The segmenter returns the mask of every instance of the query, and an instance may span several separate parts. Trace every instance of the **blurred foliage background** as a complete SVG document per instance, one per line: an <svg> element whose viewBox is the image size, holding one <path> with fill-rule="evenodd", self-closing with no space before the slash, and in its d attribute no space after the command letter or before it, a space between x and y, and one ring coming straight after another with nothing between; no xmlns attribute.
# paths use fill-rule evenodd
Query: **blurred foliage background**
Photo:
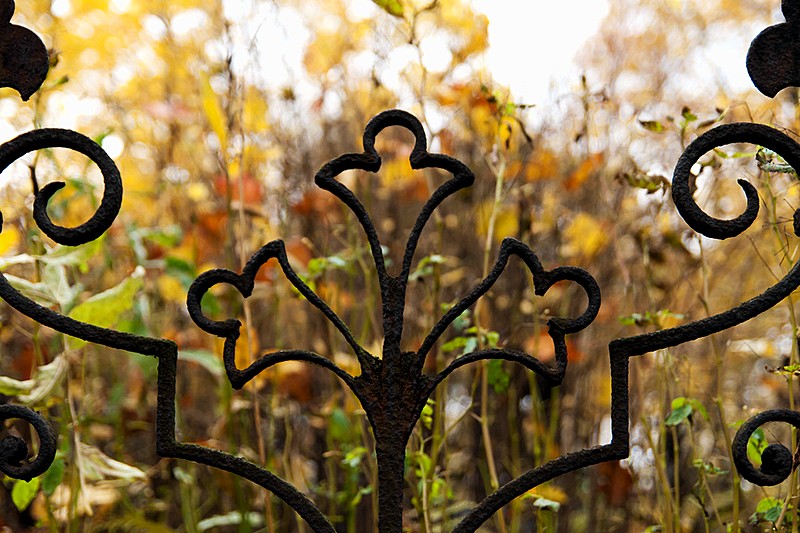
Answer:
<svg viewBox="0 0 800 533"><path fill-rule="evenodd" d="M483 61L491 22L463 0L379 0L357 10L346 0L244 0L237 2L174 0L29 0L18 3L14 22L35 30L51 49L51 69L44 87L26 104L11 90L0 90L0 141L37 127L70 127L101 142L121 169L126 193L122 213L101 241L73 249L59 248L40 233L31 220L32 186L63 178L69 185L52 199L50 211L61 225L79 224L93 212L103 187L96 168L65 150L43 150L15 164L0 177L4 224L0 240L0 266L17 287L43 305L106 327L174 340L180 345L178 438L237 453L265 465L309 495L344 533L376 531L376 472L370 428L358 403L335 378L315 366L287 363L271 368L242 391L232 392L221 364L221 344L194 326L185 310L186 289L198 274L215 266L239 271L249 256L271 239L285 239L291 263L351 328L362 345L379 355L382 336L376 277L362 231L346 208L312 182L321 164L343 153L360 151L363 126L381 110L402 106L423 120L432 150L459 158L476 173L476 185L446 201L424 232L409 288L404 344L414 350L443 313L486 273L504 236L528 242L547 268L570 264L587 268L603 289L603 309L592 327L571 337L569 368L562 387L549 388L514 363L477 365L450 376L429 405L408 448L405 519L408 531L449 531L470 506L513 477L565 453L603 443L610 438L610 382L607 343L615 338L665 328L727 309L767 288L791 268L799 253L790 222L800 197L796 173L757 146L730 146L707 154L696 168L696 198L710 214L730 218L743 211L744 199L733 177L745 177L759 187L763 210L755 226L729 243L700 238L679 218L670 198L671 170L691 139L721 122L750 121L772 124L792 135L798 130L798 93L790 88L773 100L731 87L714 57L732 43L744 47L760 29L781 20L774 0L610 0L608 18L577 55L582 75L553 89L547 102L518 102L513 89L497 84ZM795 406L798 323L793 299L735 330L631 361L631 458L576 472L532 490L487 522L481 531L797 531L798 476L767 490L743 482L731 465L730 442L738 424L761 409ZM0 485L0 526L11 531L304 531L308 529L285 505L249 482L195 464L157 458L154 447L155 360L84 344L32 323L4 305L0 309L0 400L33 406L55 421L59 435L59 456L47 474L28 483L6 479ZM557 285L543 298L534 297L525 269L513 263L488 296L456 322L430 358L430 373L481 343L523 349L546 362L554 358L545 327L548 316L576 316L586 303L574 287ZM262 268L252 299L217 292L204 310L214 318L239 317L248 329L240 341L240 364L277 348L305 348L324 354L354 373L358 363L330 324L297 294L272 263ZM405 237L425 199L444 178L435 171L412 171L408 161L414 138L394 127L377 138L384 165L377 174L351 172L344 177L371 213L396 269ZM261 63L282 56L274 46L297 46L298 66L276 88ZM765 443L797 441L786 428L767 426L751 443L751 459L758 464ZM537 77L537 50L528 49L521 34L518 65ZM265 28L304 28L304 38L264 34ZM432 47L449 59L432 69L423 52ZM5 430L25 435L31 430L20 423Z"/></svg>

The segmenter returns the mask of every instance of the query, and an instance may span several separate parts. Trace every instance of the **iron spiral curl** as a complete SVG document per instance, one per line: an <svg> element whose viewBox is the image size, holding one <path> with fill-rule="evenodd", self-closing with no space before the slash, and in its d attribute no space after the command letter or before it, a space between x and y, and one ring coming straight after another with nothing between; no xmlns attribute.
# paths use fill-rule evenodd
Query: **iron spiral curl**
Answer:
<svg viewBox="0 0 800 533"><path fill-rule="evenodd" d="M757 414L748 420L740 427L735 436L732 444L733 460L738 471L743 478L752 483L761 486L772 486L777 485L788 479L798 464L797 457L787 448L783 444L775 443L768 445L761 455L762 465L757 469L749 460L747 450L750 438L759 427L771 422L778 422L790 424L795 428L800 429L800 412L787 409L774 409Z"/></svg>
<svg viewBox="0 0 800 533"><path fill-rule="evenodd" d="M39 449L34 459L28 462L29 449L24 440L15 436L6 436L0 440L0 472L10 477L27 481L44 473L54 461L57 448L57 439L49 423L37 412L27 407L10 404L0 405L0 422L12 419L19 419L27 421L34 428L39 440Z"/></svg>
<svg viewBox="0 0 800 533"><path fill-rule="evenodd" d="M65 182L51 182L35 192L33 216L38 227L55 242L62 245L75 246L88 243L100 237L112 224L121 209L123 191L120 173L110 156L96 142L81 134L70 130L49 128L27 132L0 146L0 173L21 157L33 151L49 148L66 148L85 155L97 165L102 174L104 182L104 191L100 204L94 214L84 223L71 229L53 223L47 211L47 205L51 197L59 190L65 186ZM0 216L0 229L2 222L2 216Z"/></svg>
<svg viewBox="0 0 800 533"><path fill-rule="evenodd" d="M747 199L747 204L744 212L734 219L724 220L711 217L700 208L692 197L692 192L689 184L693 166L707 153L715 149L729 144L740 143L754 144L770 149L785 159L788 164L796 169L800 169L800 145L790 137L774 128L762 124L748 123L733 123L719 126L701 135L688 146L679 159L674 172L672 188L672 197L678 211L691 228L705 236L717 239L726 239L740 235L754 223L759 211L759 198L755 187L747 181L741 179L737 182L743 190Z"/></svg>

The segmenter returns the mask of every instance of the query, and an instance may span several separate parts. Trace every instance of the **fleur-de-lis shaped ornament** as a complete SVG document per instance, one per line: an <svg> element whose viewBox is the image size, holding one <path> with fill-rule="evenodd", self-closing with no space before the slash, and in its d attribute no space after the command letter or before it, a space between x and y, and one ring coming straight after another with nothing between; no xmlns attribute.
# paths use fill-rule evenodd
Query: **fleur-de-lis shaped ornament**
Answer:
<svg viewBox="0 0 800 533"><path fill-rule="evenodd" d="M407 284L419 238L434 210L448 197L475 182L473 173L459 161L445 155L428 153L424 128L414 116L404 111L394 110L379 114L366 126L363 138L364 153L343 155L324 165L315 178L316 185L335 195L352 210L363 229L371 250L380 286L384 336L381 358L369 353L356 340L348 328L330 307L304 283L291 267L282 241L274 241L261 248L248 262L241 274L222 269L205 272L190 287L187 304L192 319L204 330L224 339L224 362L229 380L235 388L240 388L267 367L288 360L306 361L331 370L345 382L362 404L374 433L378 468L379 529L382 533L401 533L405 451L412 431L429 397L441 382L456 369L472 362L489 359L502 359L517 362L556 384L563 379L567 364L566 335L579 331L590 324L600 308L600 291L594 279L584 270L573 267L561 267L547 271L527 245L515 239L502 241L496 262L489 275L441 318L416 351L404 351L401 347ZM512 256L518 257L532 273L535 294L542 295L557 282L566 281L577 283L586 293L589 303L584 313L576 318L552 318L547 325L554 346L556 364L551 368L527 353L505 348L480 350L456 359L438 374L430 376L423 374L425 359L437 341L455 319L487 293L501 275ZM245 369L237 368L235 362L236 341L240 334L241 323L237 320L213 321L204 316L200 303L205 293L218 283L232 285L245 297L251 296L259 267L275 259L291 284L333 324L351 347L360 364L361 373L354 377L322 355L302 350L283 350L263 355ZM394 278L387 273L383 251L374 225L362 203L337 177L343 172L354 169L376 172L381 168L381 159L375 149L376 135L389 126L405 127L415 135L415 144L409 158L413 169L438 168L453 176L434 191L419 213L406 244L400 274Z"/></svg>

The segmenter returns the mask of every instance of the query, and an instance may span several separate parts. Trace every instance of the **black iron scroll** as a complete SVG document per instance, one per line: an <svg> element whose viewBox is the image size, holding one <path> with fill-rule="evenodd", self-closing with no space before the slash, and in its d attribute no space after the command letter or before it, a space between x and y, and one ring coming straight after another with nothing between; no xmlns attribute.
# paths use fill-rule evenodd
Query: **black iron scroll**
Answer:
<svg viewBox="0 0 800 533"><path fill-rule="evenodd" d="M291 360L308 362L330 370L350 388L362 404L374 433L378 468L379 529L383 533L401 533L405 450L413 429L434 389L454 370L480 360L499 359L517 362L551 383L560 384L567 373L567 336L590 326L600 308L600 289L592 276L583 269L567 266L547 270L527 244L514 239L504 239L491 272L440 319L415 352L403 351L400 345L409 274L421 233L433 213L449 196L472 185L476 176L461 162L448 156L428 152L425 132L420 122L407 112L396 110L380 113L365 126L362 153L343 155L325 164L316 175L315 184L340 199L355 215L369 243L380 286L384 340L380 358L360 345L343 321L291 268L283 242L277 239L258 250L239 273L223 269L207 271L196 279L188 291L187 305L190 316L201 329L224 340L224 364L230 384L238 390L269 366ZM457 358L436 375L424 374L426 357L451 323L492 288L513 256L521 260L533 276L535 295L542 295L562 280L578 284L588 297L587 309L577 318L551 318L547 325L556 360L551 367L529 354L511 349L485 349ZM670 329L615 340L610 343L612 441L608 444L570 453L532 469L499 488L474 507L453 531L460 533L474 532L493 514L525 492L553 478L594 464L626 458L629 453L629 358L672 347L734 327L772 308L800 286L800 263L781 280L757 296L727 311ZM353 351L360 365L360 374L352 375L323 355L303 350L284 350L263 355L245 369L236 367L235 349L242 323L234 319L216 321L205 317L200 303L204 294L217 284L231 285L245 298L251 296L258 268L274 260L290 283L332 323ZM202 446L177 441L175 431L177 346L172 342L102 328L63 316L23 296L0 272L0 297L21 313L52 329L97 344L158 358L156 445L157 454L209 465L251 480L281 498L317 532L332 533L336 530L326 516L301 492L263 467L244 458ZM378 172L382 162L374 147L377 134L391 125L408 129L416 139L409 159L413 169L438 168L450 176L425 202L407 239L399 276L389 276L377 231L363 204L337 176L350 169ZM792 168L800 169L800 145L781 132L760 124L738 123L716 127L692 142L678 161L673 178L673 199L680 214L696 232L714 239L735 238L753 224L760 208L756 189L746 181L738 181L747 198L747 209L734 220L718 220L704 213L695 203L689 185L691 169L707 152L731 143L752 143L780 154ZM97 144L74 131L46 129L26 133L0 146L0 172L29 151L60 146L86 155L101 169L105 188L100 206L87 222L72 229L53 224L47 213L48 200L64 185L56 182L36 191L33 212L37 226L56 243L73 246L97 240L113 223L121 207L122 182L115 164ZM787 23L765 31L755 40L747 61L757 87L769 94L800 83L798 76L798 0L783 0ZM0 0L0 85L16 87L26 99L43 83L42 62L47 52L30 31L9 24L14 5L11 0ZM0 405L0 420L21 419L31 423L40 441L38 453L32 460L26 442L11 436L0 441L0 471L13 478L29 479L43 473L53 461L56 446L54 433L41 415L22 406ZM755 417L743 425L733 441L734 463L743 477L758 485L774 485L786 479L796 466L792 452L776 443L765 450L759 470L747 460L746 447L751 434L762 424L778 420L800 428L800 413L775 409ZM789 58L786 69L773 69L775 42L783 46L779 62ZM800 211L795 213L794 233L800 236Z"/></svg>

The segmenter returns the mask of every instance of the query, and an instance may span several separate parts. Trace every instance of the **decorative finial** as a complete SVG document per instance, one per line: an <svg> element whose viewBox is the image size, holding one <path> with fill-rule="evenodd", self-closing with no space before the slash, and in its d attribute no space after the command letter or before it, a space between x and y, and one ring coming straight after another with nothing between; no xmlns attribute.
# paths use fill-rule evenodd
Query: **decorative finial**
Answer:
<svg viewBox="0 0 800 533"><path fill-rule="evenodd" d="M0 0L0 87L9 87L18 91L23 100L27 101L41 86L45 79L49 68L49 58L47 49L39 37L29 29L15 25L10 22L15 9L15 4L13 0Z"/></svg>
<svg viewBox="0 0 800 533"><path fill-rule="evenodd" d="M752 43L747 56L747 69L752 80L757 89L765 95L771 98L776 96L778 92L787 87L800 87L800 0L782 0L782 10L787 22L769 27L760 33Z"/></svg>

